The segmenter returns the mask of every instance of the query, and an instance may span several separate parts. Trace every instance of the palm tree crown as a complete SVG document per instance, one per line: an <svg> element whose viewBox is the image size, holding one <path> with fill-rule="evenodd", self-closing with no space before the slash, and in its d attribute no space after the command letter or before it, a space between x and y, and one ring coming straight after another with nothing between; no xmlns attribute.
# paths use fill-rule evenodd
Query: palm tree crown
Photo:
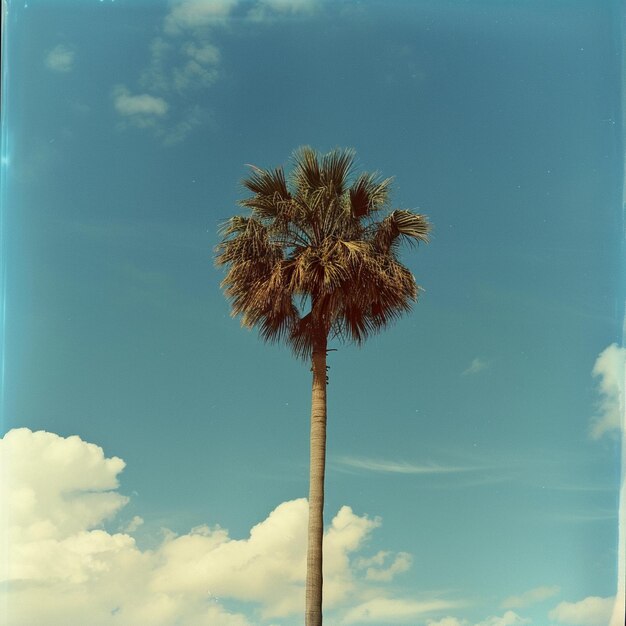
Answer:
<svg viewBox="0 0 626 626"><path fill-rule="evenodd" d="M389 207L390 178L381 179L375 173L354 174L354 151L338 149L322 156L308 146L294 152L294 167L287 179L282 168L268 170L251 166L251 174L241 182L253 194L239 203L250 210L250 215L232 217L222 228L223 241L217 247L216 265L229 268L221 286L232 303L232 315L241 315L244 327L258 326L262 337L269 341L285 339L299 357L309 358L321 340L325 347L328 336L359 343L410 309L419 294L413 274L398 260L399 244L404 240L412 243L427 242L430 226L426 217L407 210L394 210L383 215Z"/></svg>

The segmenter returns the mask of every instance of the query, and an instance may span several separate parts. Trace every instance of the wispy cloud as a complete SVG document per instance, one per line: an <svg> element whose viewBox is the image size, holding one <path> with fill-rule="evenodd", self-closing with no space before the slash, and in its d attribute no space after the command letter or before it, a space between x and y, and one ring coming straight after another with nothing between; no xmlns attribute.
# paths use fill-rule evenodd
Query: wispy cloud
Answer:
<svg viewBox="0 0 626 626"><path fill-rule="evenodd" d="M616 433L624 429L625 409L624 394L626 349L619 347L615 344L611 344L598 356L592 371L593 376L597 378L601 399L597 413L591 421L590 434L593 439L598 439L607 434Z"/></svg>
<svg viewBox="0 0 626 626"><path fill-rule="evenodd" d="M472 361L468 367L462 372L462 375L473 375L485 370L489 367L489 363L484 359L480 357L475 357Z"/></svg>
<svg viewBox="0 0 626 626"><path fill-rule="evenodd" d="M255 6L248 12L248 19L255 21L261 21L278 19L281 17L299 15L311 14L318 8L320 4L319 0L258 0Z"/></svg>
<svg viewBox="0 0 626 626"><path fill-rule="evenodd" d="M387 624L404 623L423 617L431 613L449 609L457 605L453 602L438 600L422 601L409 599L400 600L382 597L378 597L366 601L349 610L344 617L343 624L358 624L383 623Z"/></svg>
<svg viewBox="0 0 626 626"><path fill-rule="evenodd" d="M374 557L359 559L355 564L357 569L366 569L365 576L367 580L383 582L389 582L398 574L409 570L412 564L412 558L410 554L405 552L399 552L394 559L392 553L385 551L379 551Z"/></svg>
<svg viewBox="0 0 626 626"><path fill-rule="evenodd" d="M544 519L549 519L560 524L565 523L586 523L601 522L611 520L617 520L618 516L618 509L586 509L576 511L552 513L545 513L543 516Z"/></svg>
<svg viewBox="0 0 626 626"><path fill-rule="evenodd" d="M258 0L251 2L240 0L174 0L149 47L149 61L137 80L137 89L143 92L133 96L125 86L123 92L116 88L115 111L126 118L122 128L129 126L148 129L166 145L182 141L195 129L207 123L211 118L208 109L196 103L189 107L190 94L204 91L220 79L221 51L216 43L216 35L229 32L236 14L238 26L256 27L263 22L271 23L296 15L306 16L322 5L319 0Z"/></svg>
<svg viewBox="0 0 626 626"><path fill-rule="evenodd" d="M530 619L521 617L521 616L511 610L505 612L502 616L493 616L475 624L475 626L520 626L531 623Z"/></svg>
<svg viewBox="0 0 626 626"><path fill-rule="evenodd" d="M431 620L426 622L427 626L520 626L531 623L531 620L522 617L516 613L510 610L505 612L502 616L491 616L479 622L471 622L466 619L460 619L456 617L449 616L437 621Z"/></svg>
<svg viewBox="0 0 626 626"><path fill-rule="evenodd" d="M47 68L53 71L61 73L68 73L73 69L75 54L71 48L63 44L59 44L50 50L45 56L44 63Z"/></svg>
<svg viewBox="0 0 626 626"><path fill-rule="evenodd" d="M411 474L443 474L475 471L483 468L445 465L431 463L425 464L416 464L403 461L397 461L346 456L340 456L334 460L340 466L357 470L386 473Z"/></svg>
<svg viewBox="0 0 626 626"><path fill-rule="evenodd" d="M508 597L501 603L501 607L506 609L521 608L535 604L546 600L557 595L560 591L560 587L556 586L542 586L530 590L518 595Z"/></svg>

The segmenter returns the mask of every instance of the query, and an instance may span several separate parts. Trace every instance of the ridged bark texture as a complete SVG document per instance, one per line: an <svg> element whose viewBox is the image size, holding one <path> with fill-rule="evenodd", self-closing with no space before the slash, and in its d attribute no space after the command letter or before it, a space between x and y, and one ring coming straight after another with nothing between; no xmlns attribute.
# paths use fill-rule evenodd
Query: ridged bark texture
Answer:
<svg viewBox="0 0 626 626"><path fill-rule="evenodd" d="M326 444L326 355L326 339L316 342L312 356L312 368L313 374L310 443L310 480L306 592L305 626L322 626L322 586L323 582L322 567L322 550L324 525L323 518Z"/></svg>

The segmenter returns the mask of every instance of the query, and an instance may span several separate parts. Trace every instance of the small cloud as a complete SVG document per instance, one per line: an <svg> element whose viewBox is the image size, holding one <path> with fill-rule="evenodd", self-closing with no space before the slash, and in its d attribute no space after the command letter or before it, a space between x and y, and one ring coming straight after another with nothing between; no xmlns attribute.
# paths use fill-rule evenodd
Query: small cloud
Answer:
<svg viewBox="0 0 626 626"><path fill-rule="evenodd" d="M387 624L404 623L421 617L426 614L448 609L457 605L452 602L441 600L419 601L415 600L379 597L367 601L349 610L344 617L343 624L352 624L383 623Z"/></svg>
<svg viewBox="0 0 626 626"><path fill-rule="evenodd" d="M517 596L511 596L507 598L502 602L501 606L506 609L521 608L543 601L556 595L560 592L560 587L556 586L544 586L532 589Z"/></svg>
<svg viewBox="0 0 626 626"><path fill-rule="evenodd" d="M134 516L130 522L124 526L121 530L126 533L132 533L136 531L144 522L143 518L139 516Z"/></svg>
<svg viewBox="0 0 626 626"><path fill-rule="evenodd" d="M405 552L399 552L391 564L384 568L384 566L391 554L389 551L379 551L375 556L367 559L359 559L356 564L357 569L366 569L365 579L380 582L390 582L396 574L404 572L410 569L412 563L412 559L411 555Z"/></svg>
<svg viewBox="0 0 626 626"><path fill-rule="evenodd" d="M139 84L145 89L164 92L170 90L170 80L167 69L170 58L174 50L174 46L163 37L156 37L150 44L149 48L150 54L150 62L147 68L143 71L139 80Z"/></svg>
<svg viewBox="0 0 626 626"><path fill-rule="evenodd" d="M164 31L169 35L179 35L185 31L197 29L221 23L227 18L238 3L239 0L180 0L173 5L171 10L165 19L164 26Z"/></svg>
<svg viewBox="0 0 626 626"><path fill-rule="evenodd" d="M262 21L277 18L288 15L309 14L316 10L320 0L259 0L256 5L252 8L248 14L248 18L253 21Z"/></svg>
<svg viewBox="0 0 626 626"><path fill-rule="evenodd" d="M520 616L516 613L512 611L508 611L503 615L490 617L474 625L477 626L519 626L531 623L531 620Z"/></svg>
<svg viewBox="0 0 626 626"><path fill-rule="evenodd" d="M73 50L67 46L60 44L50 50L45 57L44 63L47 68L55 72L66 73L70 72L73 68L75 54Z"/></svg>
<svg viewBox="0 0 626 626"><path fill-rule="evenodd" d="M195 106L182 113L179 120L169 128L160 129L157 134L162 137L164 145L172 145L183 141L194 129L210 120L211 116L199 106Z"/></svg>
<svg viewBox="0 0 626 626"><path fill-rule="evenodd" d="M619 347L615 344L611 344L597 358L592 371L593 376L599 379L599 390L601 397L597 413L592 420L590 430L591 438L597 440L606 434L618 432L623 429L625 408L624 396L626 349Z"/></svg>
<svg viewBox="0 0 626 626"><path fill-rule="evenodd" d="M169 4L169 9L155 37L150 43L148 64L140 74L138 82L139 88L149 93L132 95L126 87L118 86L115 90L115 108L126 120L122 127L131 126L148 129L166 145L172 145L185 139L196 127L201 126L211 119L210 111L197 105L191 108L187 105L190 91L206 89L219 80L221 55L219 48L214 43L214 32L227 29L233 14L251 22L265 20L283 19L298 14L311 14L320 4L319 0L195 0L172 0Z"/></svg>
<svg viewBox="0 0 626 626"><path fill-rule="evenodd" d="M462 375L473 375L483 371L488 368L489 364L486 360L480 357L475 357L472 361L468 367L462 372Z"/></svg>
<svg viewBox="0 0 626 626"><path fill-rule="evenodd" d="M122 85L118 85L114 90L114 105L116 110L120 115L128 117L147 118L161 117L166 115L169 107L167 103L164 99L147 94L131 95L128 89Z"/></svg>
<svg viewBox="0 0 626 626"><path fill-rule="evenodd" d="M411 463L385 460L350 457L341 457L336 460L341 465L359 470L363 470L376 472L410 474L435 474L452 473L472 471L477 468L448 466L434 464L429 464L419 465Z"/></svg>
<svg viewBox="0 0 626 626"><path fill-rule="evenodd" d="M549 612L549 618L560 623L575 626L606 626L609 622L616 598L612 597L605 598L593 596L590 596L578 602L562 602Z"/></svg>
<svg viewBox="0 0 626 626"><path fill-rule="evenodd" d="M72 101L69 103L72 111L79 115L84 116L88 115L91 111L91 107L85 103L78 101Z"/></svg>
<svg viewBox="0 0 626 626"><path fill-rule="evenodd" d="M426 622L427 626L473 626L500 626L521 626L525 624L529 624L531 620L522 617L512 611L508 611L501 616L492 616L478 623L471 622L466 619L461 619L449 616L437 621L432 620Z"/></svg>

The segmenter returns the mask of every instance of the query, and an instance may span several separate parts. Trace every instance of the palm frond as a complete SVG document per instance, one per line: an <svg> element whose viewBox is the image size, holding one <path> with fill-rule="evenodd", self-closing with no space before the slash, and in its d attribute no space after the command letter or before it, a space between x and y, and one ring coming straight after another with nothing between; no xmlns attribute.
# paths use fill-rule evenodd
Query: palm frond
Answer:
<svg viewBox="0 0 626 626"><path fill-rule="evenodd" d="M312 191L321 189L322 185L322 177L317 152L308 146L304 146L295 151L293 158L295 166L292 172L292 180L297 194L302 197L308 197Z"/></svg>
<svg viewBox="0 0 626 626"><path fill-rule="evenodd" d="M289 206L291 199L291 195L288 189L283 169L279 167L272 170L266 170L250 165L252 173L241 181L242 185L253 193L251 197L240 201L240 205L251 209L256 216L267 219L276 217L285 206Z"/></svg>
<svg viewBox="0 0 626 626"><path fill-rule="evenodd" d="M329 195L341 196L344 192L350 176L354 160L355 152L351 149L336 149L318 159L321 160L321 175L322 181Z"/></svg>
<svg viewBox="0 0 626 626"><path fill-rule="evenodd" d="M372 221L372 215L388 207L391 179L382 179L376 174L353 175L354 151L337 149L323 155L306 146L293 153L294 165L287 178L282 168L267 170L253 166L250 174L242 183L251 194L239 203L250 211L250 215L232 217L220 229L222 240L216 248L216 264L228 268L222 285L234 316L240 316L243 326L256 327L265 341L287 341L297 357L308 358L316 344L331 333L340 340L360 343L406 313L417 299L419 289L412 274L398 259L399 244L405 241L411 243L427 242L430 226L427 217L405 210L396 210L380 221Z"/></svg>
<svg viewBox="0 0 626 626"><path fill-rule="evenodd" d="M378 211L384 208L388 202L389 190L390 185L393 179L391 178L380 180L377 174L372 174L364 173L358 177L349 190L350 208L353 215L358 218L366 216L373 212Z"/></svg>
<svg viewBox="0 0 626 626"><path fill-rule="evenodd" d="M394 247L401 238L410 244L422 242L426 243L430 240L428 236L431 229L430 224L426 216L406 210L396 210L391 213L382 221L374 224L370 229L369 235L373 245L376 250L382 253L387 253L393 250Z"/></svg>

